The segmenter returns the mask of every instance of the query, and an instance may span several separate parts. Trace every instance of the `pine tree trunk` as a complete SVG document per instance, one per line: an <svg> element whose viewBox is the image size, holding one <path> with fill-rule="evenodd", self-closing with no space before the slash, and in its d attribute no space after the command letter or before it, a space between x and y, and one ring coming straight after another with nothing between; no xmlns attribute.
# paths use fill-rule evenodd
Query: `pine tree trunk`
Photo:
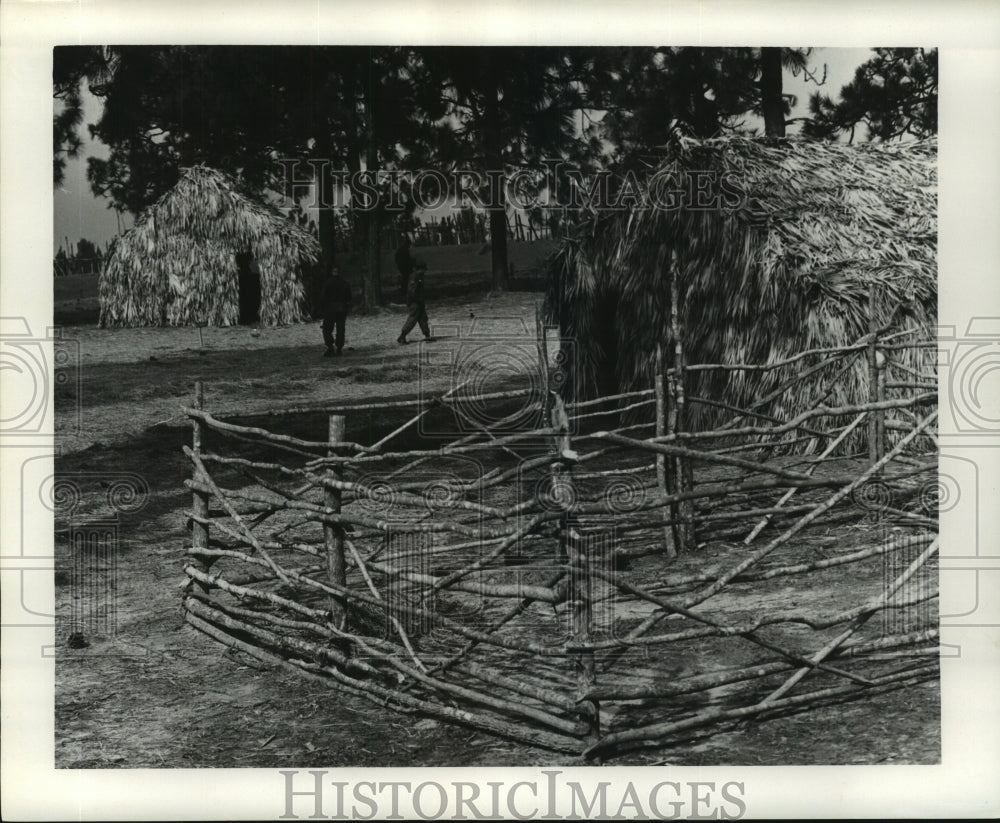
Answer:
<svg viewBox="0 0 1000 823"><path fill-rule="evenodd" d="M785 137L785 124L782 75L781 48L775 47L761 48L761 77L760 82L762 109L765 123L765 136L770 137Z"/></svg>
<svg viewBox="0 0 1000 823"><path fill-rule="evenodd" d="M490 209L490 222L492 273L492 291L497 292L506 292L509 286L508 265L505 176L495 192L491 192L495 200L495 208ZM503 164L498 90L494 84L485 96L484 117L486 157L489 171L503 171Z"/></svg>
<svg viewBox="0 0 1000 823"><path fill-rule="evenodd" d="M333 201L327 196L331 191L334 184L329 165L324 165L320 172L321 178L316 181L319 187L319 201L321 205L318 217L318 237L321 251L319 263L312 268L312 276L307 286L307 298L314 315L319 307L318 303L324 281L330 271L335 259L337 227L336 215L333 209L325 206Z"/></svg>
<svg viewBox="0 0 1000 823"><path fill-rule="evenodd" d="M509 278L507 244L507 227L505 209L495 209L490 211L490 223L492 262L492 291L497 292L506 292L509 287Z"/></svg>
<svg viewBox="0 0 1000 823"><path fill-rule="evenodd" d="M381 287L381 218L379 210L367 211L367 239L368 243L367 258L367 264L365 268L365 310L372 310L383 302Z"/></svg>
<svg viewBox="0 0 1000 823"><path fill-rule="evenodd" d="M366 212L367 264L365 268L364 306L366 311L371 311L382 303L381 284L381 257L380 253L381 227L381 217L379 204ZM371 182L374 186L379 165L374 126L375 111L371 86L369 82L366 86L365 101L366 126L365 131L366 155L366 170L373 175Z"/></svg>

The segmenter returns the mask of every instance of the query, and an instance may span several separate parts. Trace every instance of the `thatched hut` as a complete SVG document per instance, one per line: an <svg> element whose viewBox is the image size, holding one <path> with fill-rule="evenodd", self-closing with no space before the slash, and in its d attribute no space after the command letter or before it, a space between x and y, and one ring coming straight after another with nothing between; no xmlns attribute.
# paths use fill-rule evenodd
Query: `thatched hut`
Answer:
<svg viewBox="0 0 1000 823"><path fill-rule="evenodd" d="M183 169L178 184L142 214L133 228L119 238L102 271L99 284L100 324L104 327L203 324L223 326L258 321L265 326L290 323L305 319L305 305L301 268L319 259L318 240L270 206L239 193L233 180L219 170L198 166Z"/></svg>
<svg viewBox="0 0 1000 823"><path fill-rule="evenodd" d="M554 256L547 315L579 349L577 373L567 384L584 396L652 386L655 344L672 351L670 274L675 272L681 297L679 309L688 363L767 363L814 348L848 345L869 331L869 288L875 284L875 320L894 329L917 328L925 340L936 322L936 142L851 145L788 140L717 139L685 142L642 184L649 208L593 210ZM691 375L691 393L741 407L767 393L776 379L757 372L703 372ZM816 379L779 398L766 412L783 417L803 408L826 388ZM867 400L867 368L863 356L829 400ZM927 368L922 352L912 352L913 366ZM712 415L703 404L691 410L703 417ZM663 181L669 181L670 196L663 197Z"/></svg>

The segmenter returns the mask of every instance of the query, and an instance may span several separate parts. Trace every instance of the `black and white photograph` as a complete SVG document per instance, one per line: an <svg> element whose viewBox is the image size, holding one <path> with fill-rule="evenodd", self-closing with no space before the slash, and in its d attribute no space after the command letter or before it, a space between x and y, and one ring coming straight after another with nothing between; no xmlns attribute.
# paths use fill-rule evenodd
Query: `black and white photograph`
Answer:
<svg viewBox="0 0 1000 823"><path fill-rule="evenodd" d="M955 816L951 807L920 806L919 774L941 775L956 745L949 690L970 687L969 708L997 683L996 520L1000 321L995 275L971 275L979 254L995 265L996 158L977 172L938 158L948 136L947 49L926 24L904 43L875 27L868 43L824 46L819 28L701 38L663 24L630 35L578 38L544 29L513 38L430 36L420 15L348 36L268 34L262 12L251 36L117 35L41 39L30 84L34 113L50 90L52 149L36 144L35 198L31 277L14 273L15 200L5 199L2 355L5 512L5 652L15 631L50 682L39 710L53 774L116 781L131 774L259 774L269 800L252 815L293 818L654 819L839 816L838 808L773 797L797 786L789 767L862 767L873 810L922 816ZM969 770L966 816L996 814L997 793ZM970 722L993 749L967 753L988 773L997 766L995 711ZM999 87L994 36L978 59L983 105ZM39 313L17 308L9 277L52 296ZM5 713L31 690L5 666ZM991 145L998 116L990 108L968 146ZM946 180L977 188L964 211ZM946 246L969 255L958 272L938 254Z"/></svg>

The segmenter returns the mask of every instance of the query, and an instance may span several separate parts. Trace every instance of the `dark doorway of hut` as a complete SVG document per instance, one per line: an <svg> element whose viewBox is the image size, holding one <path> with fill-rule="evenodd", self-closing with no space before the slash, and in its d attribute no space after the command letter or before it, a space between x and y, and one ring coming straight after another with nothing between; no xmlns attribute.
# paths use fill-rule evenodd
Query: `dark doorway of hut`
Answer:
<svg viewBox="0 0 1000 823"><path fill-rule="evenodd" d="M238 288L239 324L244 325L254 325L258 323L260 314L261 294L260 268L257 262L249 252L237 254L236 259L238 270Z"/></svg>

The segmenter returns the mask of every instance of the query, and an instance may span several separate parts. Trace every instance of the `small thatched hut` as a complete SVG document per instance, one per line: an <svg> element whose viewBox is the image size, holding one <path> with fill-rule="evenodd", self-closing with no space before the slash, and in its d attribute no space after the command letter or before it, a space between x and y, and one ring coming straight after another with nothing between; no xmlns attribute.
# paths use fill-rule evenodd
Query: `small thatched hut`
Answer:
<svg viewBox="0 0 1000 823"><path fill-rule="evenodd" d="M102 271L99 284L100 324L104 327L203 324L223 326L258 321L264 325L288 324L305 318L301 267L317 261L320 252L317 239L271 207L239 193L233 180L218 170L200 166L183 169L178 184L143 213L133 228L119 238Z"/></svg>
<svg viewBox="0 0 1000 823"><path fill-rule="evenodd" d="M563 337L576 341L579 367L570 384L583 396L652 386L656 343L671 351L669 271L675 271L681 299L679 309L688 363L768 363L812 348L842 346L856 341L869 331L869 286L876 284L876 319L897 329L919 328L925 340L936 322L936 142L852 145L786 140L720 139L684 142L642 185L651 207L595 210L579 225L554 258L546 311L551 322L558 322ZM691 373L691 393L741 407L770 390L777 377L739 371ZM802 409L825 389L815 380L782 397L767 411L780 417ZM867 400L867 371L863 356L829 400ZM663 181L669 181L668 198L663 196Z"/></svg>

